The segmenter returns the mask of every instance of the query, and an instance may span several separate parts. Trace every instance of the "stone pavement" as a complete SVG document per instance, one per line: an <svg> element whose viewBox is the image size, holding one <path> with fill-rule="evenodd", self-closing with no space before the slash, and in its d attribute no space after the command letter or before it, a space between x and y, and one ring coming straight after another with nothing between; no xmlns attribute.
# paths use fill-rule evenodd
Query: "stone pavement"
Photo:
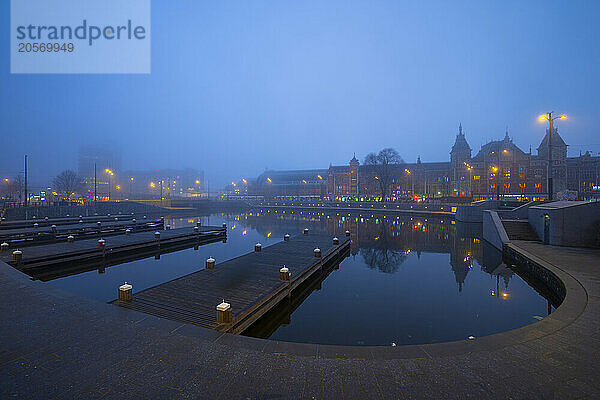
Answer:
<svg viewBox="0 0 600 400"><path fill-rule="evenodd" d="M29 279L6 264L0 264L0 398L45 399L143 398L162 399L278 399L282 398L373 399L427 398L440 399L583 399L600 398L600 251L550 247L531 242L512 242L519 252L537 259L563 280L568 291L563 304L547 318L522 328L469 341L396 347L349 347L286 343L232 335L170 321L82 298Z"/></svg>

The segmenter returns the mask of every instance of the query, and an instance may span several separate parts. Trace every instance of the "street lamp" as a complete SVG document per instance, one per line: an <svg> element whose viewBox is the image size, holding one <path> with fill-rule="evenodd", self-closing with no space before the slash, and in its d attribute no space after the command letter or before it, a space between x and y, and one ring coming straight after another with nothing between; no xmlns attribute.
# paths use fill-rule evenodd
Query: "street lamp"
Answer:
<svg viewBox="0 0 600 400"><path fill-rule="evenodd" d="M539 119L541 122L548 121L548 161L547 178L548 200L552 202L553 196L553 182L552 171L553 173L552 164L552 122L557 119L567 119L567 115L562 115L555 117L551 116L553 112L549 112L544 115L540 115Z"/></svg>
<svg viewBox="0 0 600 400"><path fill-rule="evenodd" d="M132 189L134 178L135 177L130 177L130 200L133 196L132 193Z"/></svg>
<svg viewBox="0 0 600 400"><path fill-rule="evenodd" d="M491 169L491 170L495 175L496 180L495 184L496 188L496 200L500 200L500 196L499 179L498 175L499 171L499 167L497 166L493 166Z"/></svg>
<svg viewBox="0 0 600 400"><path fill-rule="evenodd" d="M111 170L107 168L106 170L105 168L105 172L108 176L108 201L110 201L111 194L110 189L110 179L113 175L114 177L114 172Z"/></svg>
<svg viewBox="0 0 600 400"><path fill-rule="evenodd" d="M473 195L472 190L472 173L473 167L469 164L465 162L463 162L469 172L469 190L472 198Z"/></svg>

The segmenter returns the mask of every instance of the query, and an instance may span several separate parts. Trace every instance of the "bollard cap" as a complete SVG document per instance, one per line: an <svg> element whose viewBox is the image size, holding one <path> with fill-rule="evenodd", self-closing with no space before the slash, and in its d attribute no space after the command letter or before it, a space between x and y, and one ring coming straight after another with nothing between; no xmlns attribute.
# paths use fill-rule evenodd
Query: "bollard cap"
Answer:
<svg viewBox="0 0 600 400"><path fill-rule="evenodd" d="M291 236L288 234L286 234L283 236L288 238Z"/></svg>
<svg viewBox="0 0 600 400"><path fill-rule="evenodd" d="M125 231L126 233L130 233L131 231L131 229L126 229Z"/></svg>
<svg viewBox="0 0 600 400"><path fill-rule="evenodd" d="M47 216L43 219L48 220L49 218Z"/></svg>
<svg viewBox="0 0 600 400"><path fill-rule="evenodd" d="M281 273L285 273L289 272L289 269L286 267L282 267L280 270Z"/></svg>
<svg viewBox="0 0 600 400"><path fill-rule="evenodd" d="M196 226L192 229L194 229L194 231L198 231L199 230L198 226Z"/></svg>
<svg viewBox="0 0 600 400"><path fill-rule="evenodd" d="M11 254L16 255L21 255L22 253L22 251L18 250L16 250Z"/></svg>
<svg viewBox="0 0 600 400"><path fill-rule="evenodd" d="M120 289L118 290L127 291L125 290L130 290L132 289L132 285L131 285L126 282L118 288Z"/></svg>
<svg viewBox="0 0 600 400"><path fill-rule="evenodd" d="M6 242L4 242L0 245L3 247L7 247L10 245Z"/></svg>
<svg viewBox="0 0 600 400"><path fill-rule="evenodd" d="M110 212L109 214L108 212L107 216L111 216Z"/></svg>
<svg viewBox="0 0 600 400"><path fill-rule="evenodd" d="M260 242L259 242L254 245L260 247L262 246Z"/></svg>
<svg viewBox="0 0 600 400"><path fill-rule="evenodd" d="M51 227L52 229L56 229L57 226L56 225L52 225Z"/></svg>
<svg viewBox="0 0 600 400"><path fill-rule="evenodd" d="M224 303L224 299L220 304L216 306L216 309L219 311L226 311L230 309L230 304L225 302Z"/></svg>
<svg viewBox="0 0 600 400"><path fill-rule="evenodd" d="M80 220L82 217L82 215L79 215Z"/></svg>
<svg viewBox="0 0 600 400"><path fill-rule="evenodd" d="M333 240L336 241L340 239L338 237L334 237Z"/></svg>
<svg viewBox="0 0 600 400"><path fill-rule="evenodd" d="M70 235L66 238L69 240L73 240L74 238L74 236L72 235Z"/></svg>
<svg viewBox="0 0 600 400"><path fill-rule="evenodd" d="M40 225L38 223L34 223L33 225L34 227L38 227Z"/></svg>
<svg viewBox="0 0 600 400"><path fill-rule="evenodd" d="M315 248L314 251L315 252L319 252L322 251L318 248Z"/></svg>
<svg viewBox="0 0 600 400"><path fill-rule="evenodd" d="M215 259L211 257L210 257L205 261L210 262L215 262Z"/></svg>
<svg viewBox="0 0 600 400"><path fill-rule="evenodd" d="M135 217L134 219L133 217L132 222L135 223L136 221Z"/></svg>
<svg viewBox="0 0 600 400"><path fill-rule="evenodd" d="M79 223L83 223L84 221L83 220L79 220Z"/></svg>
<svg viewBox="0 0 600 400"><path fill-rule="evenodd" d="M99 238L98 243L103 244L105 243L105 240L104 239L100 239Z"/></svg>
<svg viewBox="0 0 600 400"><path fill-rule="evenodd" d="M116 221L118 221L118 218L116 217L113 219Z"/></svg>

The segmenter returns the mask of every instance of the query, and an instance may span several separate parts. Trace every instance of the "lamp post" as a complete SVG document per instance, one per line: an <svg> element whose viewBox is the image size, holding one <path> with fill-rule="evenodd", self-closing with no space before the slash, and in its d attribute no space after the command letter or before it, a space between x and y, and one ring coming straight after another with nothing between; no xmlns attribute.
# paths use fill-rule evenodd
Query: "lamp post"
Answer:
<svg viewBox="0 0 600 400"><path fill-rule="evenodd" d="M552 115L553 112L549 112L544 115L539 116L539 121L548 121L548 159L547 178L548 200L551 201L553 200L553 178L552 174L553 170L552 165L553 162L552 157L552 122L557 119L565 119L568 117L565 115L554 117Z"/></svg>
<svg viewBox="0 0 600 400"><path fill-rule="evenodd" d="M469 172L469 190L472 198L473 195L472 190L472 173L473 167L469 164L465 162L463 162Z"/></svg>
<svg viewBox="0 0 600 400"><path fill-rule="evenodd" d="M114 172L113 171L109 169L105 169L105 172L108 176L108 201L112 200L111 199L111 192L110 181L112 176L114 176Z"/></svg>
<svg viewBox="0 0 600 400"><path fill-rule="evenodd" d="M132 199L133 195L132 196L133 191L132 189L134 178L132 177L130 177L130 199Z"/></svg>

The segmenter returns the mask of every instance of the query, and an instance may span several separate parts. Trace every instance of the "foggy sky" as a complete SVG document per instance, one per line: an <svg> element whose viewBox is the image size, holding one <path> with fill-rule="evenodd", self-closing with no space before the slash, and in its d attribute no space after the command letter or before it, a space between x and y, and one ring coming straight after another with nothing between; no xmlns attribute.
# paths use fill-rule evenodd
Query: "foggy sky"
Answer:
<svg viewBox="0 0 600 400"><path fill-rule="evenodd" d="M244 1L152 0L152 73L148 75L11 75L9 58L9 1L0 2L0 108L1 134L0 175L12 176L22 169L22 155L29 153L31 180L49 177L66 168L77 169L77 149L81 143L111 144L121 149L123 169L177 168L190 167L204 170L214 188L242 178L255 177L266 169L328 168L329 164L346 164L355 152L361 161L366 153L394 146L406 161L446 161L460 121L474 153L491 138L503 138L505 128L523 150L537 149L545 128L535 118L546 110L569 114L569 119L561 122L559 128L572 156L586 150L600 151L598 126L600 102L600 28L596 21L600 8L599 1L450 1L428 2L374 1Z"/></svg>

